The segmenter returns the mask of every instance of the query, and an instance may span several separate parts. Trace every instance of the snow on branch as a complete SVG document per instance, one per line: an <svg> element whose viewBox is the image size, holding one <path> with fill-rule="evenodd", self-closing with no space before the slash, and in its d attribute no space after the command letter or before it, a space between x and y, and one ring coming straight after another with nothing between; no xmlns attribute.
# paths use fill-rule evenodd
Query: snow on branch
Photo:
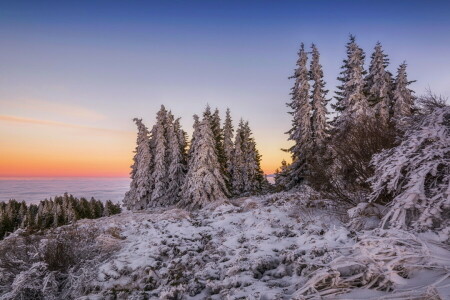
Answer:
<svg viewBox="0 0 450 300"><path fill-rule="evenodd" d="M435 229L448 235L450 222L450 107L444 105L442 101L435 101L436 97L432 96L422 102L422 109L423 113L411 121L412 125L406 132L402 142L399 146L382 152L374 156L372 163L375 167L375 175L369 179L373 189L370 201L376 201L380 196L388 194L392 196L393 200L390 208L383 220L382 226L391 226L397 228L413 228L417 230Z"/></svg>

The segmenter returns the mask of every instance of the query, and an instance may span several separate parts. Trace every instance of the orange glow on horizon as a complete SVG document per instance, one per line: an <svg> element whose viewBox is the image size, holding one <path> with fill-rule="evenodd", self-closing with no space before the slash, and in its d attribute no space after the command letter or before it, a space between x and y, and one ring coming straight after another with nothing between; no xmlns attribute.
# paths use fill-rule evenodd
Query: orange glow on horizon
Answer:
<svg viewBox="0 0 450 300"><path fill-rule="evenodd" d="M13 152L2 150L0 158L0 177L129 177L130 167L132 163L133 152L125 153L121 156L99 156L96 152L91 155L93 156L81 155L77 152L67 153L63 155L39 153L25 153L21 151ZM275 169L280 166L272 164L265 164L263 159L262 167L265 174L273 174Z"/></svg>
<svg viewBox="0 0 450 300"><path fill-rule="evenodd" d="M1 155L0 160L0 177L129 177L129 167L131 164L131 159L128 157L99 157L95 155L90 157L83 155L73 155L73 153L68 153L65 155L43 155L39 153L9 153L6 155Z"/></svg>
<svg viewBox="0 0 450 300"><path fill-rule="evenodd" d="M49 157L29 157L28 159L21 156L11 157L13 156L6 157L2 156L0 159L0 177L89 177L118 177L127 178L129 177L132 153L128 156L116 161L109 160L93 162L95 158L79 160L78 161L68 158L61 161L53 159ZM266 175L272 174L279 166L264 167L263 170Z"/></svg>
<svg viewBox="0 0 450 300"><path fill-rule="evenodd" d="M4 116L0 116L0 134L2 142L0 149L0 177L129 177L136 137L135 133L117 130L111 130L43 120ZM262 168L265 174L273 174L287 154L267 141L263 140L258 146L262 155Z"/></svg>

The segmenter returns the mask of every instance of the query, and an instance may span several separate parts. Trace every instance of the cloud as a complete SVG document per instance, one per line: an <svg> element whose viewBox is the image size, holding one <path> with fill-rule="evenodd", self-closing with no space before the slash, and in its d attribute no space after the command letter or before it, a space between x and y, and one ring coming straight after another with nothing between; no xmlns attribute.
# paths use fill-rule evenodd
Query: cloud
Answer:
<svg viewBox="0 0 450 300"><path fill-rule="evenodd" d="M0 121L7 122L38 125L51 126L67 128L79 129L97 132L103 133L114 134L130 134L133 132L110 129L92 127L75 124L60 122L48 120L42 120L38 119L26 118L16 116L6 115L0 115Z"/></svg>
<svg viewBox="0 0 450 300"><path fill-rule="evenodd" d="M101 120L106 119L106 116L95 111L79 106L56 102L33 99L22 99L20 100L1 100L0 103L8 106L21 109L30 110L34 112L38 111L41 112L53 113L58 115L62 115L80 118L88 120Z"/></svg>

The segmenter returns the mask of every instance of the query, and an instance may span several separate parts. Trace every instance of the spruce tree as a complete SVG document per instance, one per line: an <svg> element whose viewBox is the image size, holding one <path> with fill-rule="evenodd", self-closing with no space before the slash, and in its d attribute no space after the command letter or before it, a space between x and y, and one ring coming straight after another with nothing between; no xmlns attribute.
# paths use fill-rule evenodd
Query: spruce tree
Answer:
<svg viewBox="0 0 450 300"><path fill-rule="evenodd" d="M230 111L228 108L226 111L226 115L224 124L223 129L223 141L225 160L225 166L226 174L229 180L230 183L231 181L232 170L233 148L233 135L234 131L233 127L232 122Z"/></svg>
<svg viewBox="0 0 450 300"><path fill-rule="evenodd" d="M223 172L225 177L227 177L226 172L226 158L224 150L224 140L223 131L221 127L221 120L219 110L216 108L213 114L212 113L210 124L211 122L211 127L215 140L215 144L218 157L219 161L221 165L222 172Z"/></svg>
<svg viewBox="0 0 450 300"><path fill-rule="evenodd" d="M221 122L219 110L216 108L213 114L209 105L208 104L203 114L203 118L208 119L214 136L216 152L221 166L222 173L226 176L225 163L225 158L223 142L223 133L221 127Z"/></svg>
<svg viewBox="0 0 450 300"><path fill-rule="evenodd" d="M338 79L341 83L336 94L336 103L331 106L340 113L334 121L335 128L336 126L339 132L344 132L349 125L358 119L359 116L367 115L368 111L368 105L367 100L364 94L364 77L365 73L364 68L364 63L365 55L363 50L356 44L356 40L354 36L350 34L350 41L346 44L347 52L347 57L343 62L342 70Z"/></svg>
<svg viewBox="0 0 450 300"><path fill-rule="evenodd" d="M152 137L151 141L153 156L153 167L152 172L153 188L151 200L148 206L152 207L164 205L168 183L168 171L167 154L168 146L166 135L167 137L167 112L163 104L157 114L157 120L152 130Z"/></svg>
<svg viewBox="0 0 450 300"><path fill-rule="evenodd" d="M292 188L301 183L308 172L307 161L308 154L311 142L311 106L309 100L309 73L307 69L307 55L302 42L298 56L297 67L294 76L290 77L296 79L291 93L292 97L291 102L287 104L292 110L292 127L287 133L290 137L288 139L293 141L294 145L288 150L291 154L292 159L292 163L287 170L288 188Z"/></svg>
<svg viewBox="0 0 450 300"><path fill-rule="evenodd" d="M231 183L232 187L232 191L234 195L239 195L244 192L246 175L245 172L245 164L244 155L245 151L242 146L243 146L244 132L244 123L242 119L241 119L238 126L235 139L234 146L232 162L232 173L231 171L232 178Z"/></svg>
<svg viewBox="0 0 450 300"><path fill-rule="evenodd" d="M210 124L211 127L212 124L211 119L212 117L211 108L209 104L208 103L203 113L203 119L207 118Z"/></svg>
<svg viewBox="0 0 450 300"><path fill-rule="evenodd" d="M125 195L123 202L128 209L132 210L145 209L151 197L152 189L151 166L152 156L150 148L149 132L146 126L142 123L142 119L133 119L138 128L137 144L133 160L134 162L132 166L130 189Z"/></svg>
<svg viewBox="0 0 450 300"><path fill-rule="evenodd" d="M406 69L407 65L405 61L398 67L397 75L395 81L395 88L393 92L393 106L392 104L393 115L396 120L400 120L402 117L406 117L412 115L414 106L415 99L414 92L407 86L416 81L408 81L407 76Z"/></svg>
<svg viewBox="0 0 450 300"><path fill-rule="evenodd" d="M313 43L312 48L312 59L310 67L310 78L313 82L313 89L312 93L311 98L312 107L313 111L311 123L312 137L313 141L316 146L323 144L328 135L327 112L326 106L328 101L326 98L327 90L325 90L325 83L322 77L324 77L322 67L319 61L320 55L317 48Z"/></svg>
<svg viewBox="0 0 450 300"><path fill-rule="evenodd" d="M287 184L287 170L289 166L286 161L286 160L283 159L281 163L281 167L275 171L275 185L282 188L285 188Z"/></svg>
<svg viewBox="0 0 450 300"><path fill-rule="evenodd" d="M177 135L180 148L180 151L182 159L182 163L185 167L185 170L187 167L188 156L187 149L188 145L187 143L188 139L188 135L187 134L181 127L180 122L180 118L177 118L174 123L174 128Z"/></svg>
<svg viewBox="0 0 450 300"><path fill-rule="evenodd" d="M261 168L260 164L261 160L261 156L258 151L256 147L256 143L254 138L252 137L252 133L248 122L245 122L243 129L243 135L242 146L244 157L244 166L245 170L244 175L244 192L249 195L261 192L262 186L265 179L264 174Z"/></svg>
<svg viewBox="0 0 450 300"><path fill-rule="evenodd" d="M192 148L188 166L188 172L182 190L179 206L188 209L198 209L213 201L228 197L228 192L216 151L214 135L211 129L210 119L206 116L196 127L193 135L195 138L191 147Z"/></svg>
<svg viewBox="0 0 450 300"><path fill-rule="evenodd" d="M386 69L389 63L389 60L382 50L382 46L379 41L374 48L374 52L371 57L371 62L369 68L369 73L365 79L365 92L369 105L375 116L381 124L388 124L391 100L390 98L393 84L391 73Z"/></svg>
<svg viewBox="0 0 450 300"><path fill-rule="evenodd" d="M168 187L166 197L166 201L163 205L170 205L176 203L178 200L179 194L181 190L181 187L184 181L185 171L186 168L184 164L183 159L182 147L179 134L180 132L179 123L175 123L174 116L169 111L167 119L167 132L168 152L167 150L169 164L168 169Z"/></svg>
<svg viewBox="0 0 450 300"><path fill-rule="evenodd" d="M193 134L190 142L190 146L188 152L188 161L189 161L193 154L194 148L192 147L195 143L196 135L200 134L198 129L200 124L199 118L197 114L194 114L193 117L194 121L193 128Z"/></svg>

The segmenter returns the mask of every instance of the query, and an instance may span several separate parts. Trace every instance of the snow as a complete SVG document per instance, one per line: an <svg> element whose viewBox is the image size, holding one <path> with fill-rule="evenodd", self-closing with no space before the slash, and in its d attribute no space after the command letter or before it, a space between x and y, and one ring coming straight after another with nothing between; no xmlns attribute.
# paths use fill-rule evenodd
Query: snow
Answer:
<svg viewBox="0 0 450 300"><path fill-rule="evenodd" d="M398 146L375 155L372 160L375 170L375 174L370 180L373 192L371 201L376 201L380 195L389 193L393 198L390 208L383 220L384 225L403 229L410 227L420 230L433 229L448 237L448 233L450 225L448 216L450 205L449 189L450 183L450 110L448 106L433 109L427 114L418 116L411 120L413 126L406 132L402 142Z"/></svg>
<svg viewBox="0 0 450 300"><path fill-rule="evenodd" d="M298 204L295 200L287 203L278 200L276 205L264 205L274 197L268 196L264 198L243 198L232 202L223 202L198 213L191 213L175 208L164 211L145 212L136 214L125 214L121 217L111 220L110 226L121 228L121 234L126 237L126 242L122 249L114 258L99 268L98 284L103 288L140 289L146 286L133 279L142 277L148 268L153 270L150 276L155 280L170 278L172 269L180 263L183 268L183 276L191 279L184 283L188 292L199 299L203 298L204 293L226 291L227 296L250 295L272 299L271 295L283 293L281 287L292 289L296 284L298 275L292 276L291 260L302 253L313 256L324 249L349 246L354 243L348 238L349 232L338 221L323 214L320 222L313 221L301 222L301 215L293 214L292 209ZM151 292L157 297L165 288L163 280L158 288ZM195 295L195 280L203 287L200 294Z"/></svg>
<svg viewBox="0 0 450 300"><path fill-rule="evenodd" d="M73 276L72 288L66 289L65 294L77 299L360 299L408 299L438 295L443 299L450 296L450 252L435 233L414 234L400 230L377 229L354 232L334 212L335 208L329 200L311 200L312 191L307 189L301 191L280 193L257 197L250 197L212 202L196 213L172 206L167 208L158 207L133 213L129 211L111 217L94 220L82 220L77 223L78 228L100 233L95 240L98 247L107 248L111 254L105 258L99 259L89 273L89 279L81 283L76 282L78 277ZM9 294L0 295L0 299L11 299L20 288L20 283L26 280L29 288L39 288L44 280L35 281L35 276L48 280L46 291L57 293L54 283L55 273L47 270L45 265L38 263L16 276ZM13 240L14 234L5 240Z"/></svg>

